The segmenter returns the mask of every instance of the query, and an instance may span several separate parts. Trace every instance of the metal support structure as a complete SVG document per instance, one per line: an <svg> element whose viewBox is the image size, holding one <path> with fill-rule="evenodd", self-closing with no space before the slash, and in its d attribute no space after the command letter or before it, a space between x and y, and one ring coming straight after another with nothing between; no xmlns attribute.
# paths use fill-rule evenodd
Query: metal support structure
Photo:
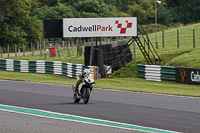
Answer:
<svg viewBox="0 0 200 133"><path fill-rule="evenodd" d="M97 47L98 39L97 36L95 42L96 40L96 49Z"/></svg>
<svg viewBox="0 0 200 133"><path fill-rule="evenodd" d="M103 53L103 49L99 49L98 52L98 66L100 71L101 77L105 77L104 70L104 62Z"/></svg>
<svg viewBox="0 0 200 133"><path fill-rule="evenodd" d="M104 77L104 64L103 53L103 49L101 49L101 38L97 37L96 38L96 49L95 49L97 53L93 55L96 55L98 57L95 59L98 59L98 64L97 62L101 75L101 77ZM98 47L98 39L99 41L99 50Z"/></svg>
<svg viewBox="0 0 200 133"><path fill-rule="evenodd" d="M125 46L113 57L113 61L114 60L111 66L105 73L106 75L107 73L115 64L120 58L121 56L122 55L126 52L122 50L125 49L127 47L129 47L133 42L134 44L134 37L133 37L125 44L127 45L123 45ZM116 57L117 57L117 58L116 59Z"/></svg>
<svg viewBox="0 0 200 133"><path fill-rule="evenodd" d="M148 64L153 64L151 65L155 64L154 65L158 63L159 65L161 62L161 60L157 52L156 51L156 50L150 40L147 34L144 29L141 25L138 26L140 26L139 30L138 30L141 35L142 39L143 37L144 43L141 42L139 38L140 37L135 37L135 38L140 49ZM152 56L153 56L153 57L155 60L155 62L151 60L153 59L149 57ZM147 44L147 49L145 45Z"/></svg>

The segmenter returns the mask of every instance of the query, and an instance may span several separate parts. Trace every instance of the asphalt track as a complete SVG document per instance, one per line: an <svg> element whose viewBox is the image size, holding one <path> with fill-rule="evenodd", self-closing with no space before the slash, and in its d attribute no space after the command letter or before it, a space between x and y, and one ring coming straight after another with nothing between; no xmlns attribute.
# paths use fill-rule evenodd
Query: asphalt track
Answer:
<svg viewBox="0 0 200 133"><path fill-rule="evenodd" d="M146 93L142 93L122 91L115 91L99 89L94 89L91 94L91 98L88 104L84 105L81 101L79 104L74 104L72 100L72 91L70 86L58 85L44 84L23 82L11 81L6 81L0 80L0 104L9 105L28 108L44 110L87 117L106 120L119 122L149 127L180 132L189 133L196 133L200 132L200 98L186 97L173 96L167 95L161 95Z"/></svg>

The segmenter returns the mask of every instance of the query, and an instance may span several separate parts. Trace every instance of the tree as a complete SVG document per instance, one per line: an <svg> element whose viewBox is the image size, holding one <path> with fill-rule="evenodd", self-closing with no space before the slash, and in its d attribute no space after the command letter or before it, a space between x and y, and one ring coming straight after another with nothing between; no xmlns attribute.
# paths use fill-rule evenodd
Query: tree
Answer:
<svg viewBox="0 0 200 133"><path fill-rule="evenodd" d="M138 2L137 2L133 5L129 5L128 8L128 13L129 15L134 17L138 17L138 19L140 23L140 24L144 24L151 23L154 21L154 13L155 15L154 8L154 2L150 0L138 0Z"/></svg>
<svg viewBox="0 0 200 133"><path fill-rule="evenodd" d="M76 8L78 12L80 12L81 17L88 17L86 18L93 17L113 17L118 16L116 10L116 8L114 6L110 5L106 5L105 3L97 1L90 0L87 0L83 1L79 1L76 5L75 3L75 8ZM87 15L89 16L86 16Z"/></svg>
<svg viewBox="0 0 200 133"><path fill-rule="evenodd" d="M60 5L58 6L52 7L44 6L35 10L32 14L35 16L37 16L38 19L42 19L57 18L69 18L80 17L79 13L76 10L76 9L71 6Z"/></svg>
<svg viewBox="0 0 200 133"><path fill-rule="evenodd" d="M200 20L199 9L200 11L200 0L194 0L190 1L186 0L166 0L167 6L168 9L173 11L172 18L173 16L173 22L181 22L187 24L187 23L196 22L199 20Z"/></svg>
<svg viewBox="0 0 200 133"><path fill-rule="evenodd" d="M51 7L58 6L60 2L60 0L40 0L40 1L42 5L42 6L46 6L44 5Z"/></svg>
<svg viewBox="0 0 200 133"><path fill-rule="evenodd" d="M35 19L33 20L31 15L30 17L30 13L32 9L33 10L32 0L1 0L0 3L0 5L3 5L4 18L1 25L0 30L0 45L12 45L16 44L20 45L21 44L25 44L29 42L31 42L27 39L30 38L28 34L29 34L28 25L29 27L30 20L36 21ZM36 27L42 24L40 23L35 23L35 27ZM40 38L34 38L34 36L30 36L36 41ZM38 34L40 33L35 33Z"/></svg>
<svg viewBox="0 0 200 133"><path fill-rule="evenodd" d="M26 39L27 37L27 43L35 43L41 40L42 40L43 36L43 24L42 20L40 20L36 17L30 17L27 22L26 32L27 34Z"/></svg>
<svg viewBox="0 0 200 133"><path fill-rule="evenodd" d="M174 19L173 18L173 14L175 14L173 11L173 10L166 8L168 7L160 6L158 9L158 22L161 24L168 26L170 26L170 24L172 24Z"/></svg>
<svg viewBox="0 0 200 133"><path fill-rule="evenodd" d="M5 0L0 0L0 27L2 22L3 22L4 16L4 12L3 7Z"/></svg>

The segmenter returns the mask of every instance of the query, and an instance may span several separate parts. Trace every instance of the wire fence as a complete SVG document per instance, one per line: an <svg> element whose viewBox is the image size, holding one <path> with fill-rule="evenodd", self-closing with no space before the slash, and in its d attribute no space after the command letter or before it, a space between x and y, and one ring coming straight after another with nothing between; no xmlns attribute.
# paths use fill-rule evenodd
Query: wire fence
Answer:
<svg viewBox="0 0 200 133"><path fill-rule="evenodd" d="M26 44L18 45L11 45L3 46L5 47L0 46L0 57L9 57L28 56L38 56L46 58L47 57L51 57L51 48L55 48L56 54L56 56L60 58L60 57L64 58L62 57L80 56L84 56L84 43L87 42L94 42L95 44L95 38L91 38L87 39L77 39L73 41L45 41L39 42L35 44L30 44L24 45ZM108 38L101 38L102 41L110 42L113 41L123 40L124 38L125 37L118 38L120 37L112 37Z"/></svg>
<svg viewBox="0 0 200 133"><path fill-rule="evenodd" d="M200 48L200 27L193 29L181 29L173 30L161 31L157 32L157 41L160 49L161 48L171 49L178 48ZM156 41L155 33L150 33L148 34L149 38L154 45Z"/></svg>
<svg viewBox="0 0 200 133"><path fill-rule="evenodd" d="M62 57L71 56L75 56L77 53L77 49L79 49L79 52L82 48L82 53L78 55L82 56L84 51L81 44L70 44L69 42L63 41L58 41L54 42L52 41L42 41L44 42L39 42L36 44L31 44L19 46L16 45L12 46L7 45L6 47L0 47L0 57L9 57L26 56L38 56L46 58L47 56L51 56L50 51L51 48L55 48L56 50L56 56Z"/></svg>

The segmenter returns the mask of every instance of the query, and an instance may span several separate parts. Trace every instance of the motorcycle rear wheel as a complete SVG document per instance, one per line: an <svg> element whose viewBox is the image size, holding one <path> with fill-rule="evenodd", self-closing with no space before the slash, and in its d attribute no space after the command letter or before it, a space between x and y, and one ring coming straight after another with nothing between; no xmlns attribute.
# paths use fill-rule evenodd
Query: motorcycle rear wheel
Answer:
<svg viewBox="0 0 200 133"><path fill-rule="evenodd" d="M77 94L75 94L74 93L73 98L74 103L79 103L80 100L77 96Z"/></svg>

